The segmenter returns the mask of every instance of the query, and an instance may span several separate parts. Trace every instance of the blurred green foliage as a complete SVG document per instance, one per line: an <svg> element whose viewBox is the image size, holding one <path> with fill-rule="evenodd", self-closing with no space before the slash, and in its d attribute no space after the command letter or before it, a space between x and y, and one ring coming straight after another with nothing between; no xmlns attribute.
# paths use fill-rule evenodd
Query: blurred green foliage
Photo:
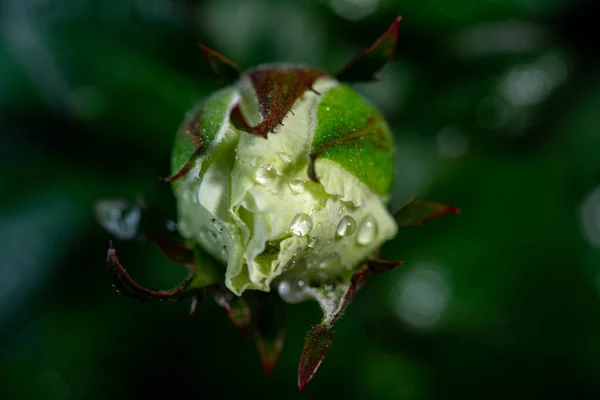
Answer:
<svg viewBox="0 0 600 400"><path fill-rule="evenodd" d="M600 398L600 62L593 32L600 7L594 0L433 1L359 0L286 1L270 0L77 0L1 0L0 9L0 255L0 399L273 398L375 398L379 399L510 398ZM273 376L264 378L253 342L245 342L220 309L206 301L192 318L187 315L187 304L141 304L116 295L103 273L108 237L93 220L92 205L97 198L133 198L141 192L154 201L173 204L169 189L155 180L168 172L171 141L185 112L217 87L196 43L200 39L245 67L272 61L304 62L333 72L377 36L399 15L403 15L397 54L376 83L356 86L387 114L397 141L396 187L391 207L395 210L414 194L458 206L464 213L403 232L383 249L386 258L407 260L400 268L370 281L339 322L334 343L318 374L301 395L296 392L296 370L305 333L320 317L316 303L288 306L286 344ZM121 261L142 284L164 289L186 275L152 245L119 244Z"/></svg>

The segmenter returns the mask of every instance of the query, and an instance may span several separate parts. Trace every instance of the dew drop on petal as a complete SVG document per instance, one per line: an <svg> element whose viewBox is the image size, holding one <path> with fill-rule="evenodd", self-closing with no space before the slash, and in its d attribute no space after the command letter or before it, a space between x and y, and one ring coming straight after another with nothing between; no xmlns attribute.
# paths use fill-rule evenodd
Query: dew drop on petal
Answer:
<svg viewBox="0 0 600 400"><path fill-rule="evenodd" d="M296 179L298 180L292 180L289 184L291 191L296 194L300 194L305 193L306 189L306 181L300 180Z"/></svg>
<svg viewBox="0 0 600 400"><path fill-rule="evenodd" d="M339 254L338 253L334 253L327 256L319 263L319 267L323 269L336 269L340 267L341 265L341 258Z"/></svg>
<svg viewBox="0 0 600 400"><path fill-rule="evenodd" d="M277 176L277 171L272 164L265 164L257 169L255 179L259 184L265 185L269 184L273 182Z"/></svg>
<svg viewBox="0 0 600 400"><path fill-rule="evenodd" d="M354 233L356 229L356 221L351 216L345 215L347 216L342 217L336 229L336 232L338 236L342 237L350 235Z"/></svg>
<svg viewBox="0 0 600 400"><path fill-rule="evenodd" d="M315 246L318 242L318 237L314 236L308 240L307 247L312 248L316 247Z"/></svg>
<svg viewBox="0 0 600 400"><path fill-rule="evenodd" d="M312 220L308 214L304 213L299 213L294 218L290 227L290 231L297 236L305 236L312 230L313 224Z"/></svg>
<svg viewBox="0 0 600 400"><path fill-rule="evenodd" d="M372 216L367 216L361 223L358 229L357 236L357 240L358 244L363 245L367 245L372 242L375 237L377 233L377 226L375 221Z"/></svg>
<svg viewBox="0 0 600 400"><path fill-rule="evenodd" d="M279 156L285 165L291 164L292 160L290 155L284 152L278 152Z"/></svg>

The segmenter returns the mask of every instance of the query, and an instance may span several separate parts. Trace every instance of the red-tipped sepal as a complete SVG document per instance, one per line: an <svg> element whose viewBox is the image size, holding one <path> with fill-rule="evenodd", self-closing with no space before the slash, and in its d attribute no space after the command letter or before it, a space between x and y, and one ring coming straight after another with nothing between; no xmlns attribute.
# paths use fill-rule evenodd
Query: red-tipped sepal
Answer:
<svg viewBox="0 0 600 400"><path fill-rule="evenodd" d="M253 311L253 316L256 344L264 371L267 376L271 374L277 362L282 349L285 335L285 305L279 296L260 292L256 292Z"/></svg>
<svg viewBox="0 0 600 400"><path fill-rule="evenodd" d="M384 67L393 55L396 45L398 37L398 29L401 18L399 15L384 34L380 37L369 47L361 51L336 74L336 78L340 81L347 82L367 82L376 80L375 74Z"/></svg>
<svg viewBox="0 0 600 400"><path fill-rule="evenodd" d="M313 297L318 301L324 313L323 319L319 325L313 326L305 341L298 369L298 386L301 391L312 378L321 364L331 345L333 335L334 335L333 325L341 316L348 305L355 295L357 291L364 283L369 273L369 267L363 266L351 278L350 283L339 286L330 291L326 289L322 288L311 289Z"/></svg>
<svg viewBox="0 0 600 400"><path fill-rule="evenodd" d="M154 291L143 287L132 279L120 263L111 242L109 245L106 262L106 269L111 282L118 294L146 302L153 301L177 301L187 297L193 296L195 290L187 290L189 285L193 278L193 274L184 279L180 285L170 290L164 291Z"/></svg>
<svg viewBox="0 0 600 400"><path fill-rule="evenodd" d="M319 324L312 327L306 338L300 360L298 372L298 386L299 390L303 390L306 385L312 378L321 364L331 345L333 336L335 332L331 326L324 324Z"/></svg>
<svg viewBox="0 0 600 400"><path fill-rule="evenodd" d="M194 252L192 247L184 243L174 240L166 238L156 236L152 239L158 246L165 255L172 261L178 264L185 265L194 264Z"/></svg>
<svg viewBox="0 0 600 400"><path fill-rule="evenodd" d="M234 83L239 77L240 73L236 64L220 53L208 47L199 42L199 46L206 58L212 69L219 78L222 83Z"/></svg>
<svg viewBox="0 0 600 400"><path fill-rule="evenodd" d="M240 296L235 295L222 286L217 284L211 287L211 291L213 292L214 298L218 305L224 309L232 323L240 330L245 339L249 339L249 328L251 316L250 308L245 300Z"/></svg>
<svg viewBox="0 0 600 400"><path fill-rule="evenodd" d="M460 209L437 202L425 200L416 199L411 201L399 210L394 216L399 228L402 228L422 225L424 222L450 214L460 214L461 210Z"/></svg>
<svg viewBox="0 0 600 400"><path fill-rule="evenodd" d="M379 275L383 273L393 269L400 265L404 262L403 260L397 261L392 261L384 260L377 258L371 258L365 261L369 269L369 272Z"/></svg>

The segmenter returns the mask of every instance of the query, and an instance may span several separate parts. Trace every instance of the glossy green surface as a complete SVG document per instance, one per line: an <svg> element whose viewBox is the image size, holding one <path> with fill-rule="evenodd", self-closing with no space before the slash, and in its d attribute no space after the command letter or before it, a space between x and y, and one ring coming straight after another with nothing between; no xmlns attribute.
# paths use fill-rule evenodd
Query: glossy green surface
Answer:
<svg viewBox="0 0 600 400"><path fill-rule="evenodd" d="M362 181L374 192L382 196L389 195L393 181L394 155L394 146L392 137L388 126L380 112L367 100L353 89L345 85L341 85L328 90L320 101L317 111L317 121L312 144L314 153L319 154L319 158L334 161L350 172Z"/></svg>

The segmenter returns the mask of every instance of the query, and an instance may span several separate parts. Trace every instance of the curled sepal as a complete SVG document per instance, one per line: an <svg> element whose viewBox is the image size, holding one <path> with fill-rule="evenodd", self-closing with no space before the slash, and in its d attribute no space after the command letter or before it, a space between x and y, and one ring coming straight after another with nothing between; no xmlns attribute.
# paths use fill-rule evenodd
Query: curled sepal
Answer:
<svg viewBox="0 0 600 400"><path fill-rule="evenodd" d="M414 199L407 204L394 214L395 219L399 228L402 228L414 226L420 226L423 222L450 214L460 214L462 210L440 203L426 200Z"/></svg>
<svg viewBox="0 0 600 400"><path fill-rule="evenodd" d="M245 339L249 339L249 328L251 316L250 308L246 301L240 296L235 295L220 284L216 284L209 289L213 292L214 298L218 305L226 311L229 318L232 322L241 332Z"/></svg>
<svg viewBox="0 0 600 400"><path fill-rule="evenodd" d="M189 288L194 276L193 272L186 278L182 282L178 287L165 291L155 291L142 287L132 279L120 263L111 242L110 241L106 263L106 267L109 278L113 286L118 294L146 302L153 301L178 301L194 295L194 289Z"/></svg>
<svg viewBox="0 0 600 400"><path fill-rule="evenodd" d="M298 371L298 386L301 391L312 378L321 364L331 345L332 339L335 332L333 328L334 323L339 319L357 291L366 280L369 273L369 266L363 266L353 275L349 283L340 285L330 291L325 288L310 289L314 298L318 301L323 311L324 315L320 324L313 326L306 338L300 360Z"/></svg>
<svg viewBox="0 0 600 400"><path fill-rule="evenodd" d="M368 267L370 272L378 275L393 269L400 265L404 262L403 260L397 261L392 261L384 260L377 258L371 258L365 261Z"/></svg>
<svg viewBox="0 0 600 400"><path fill-rule="evenodd" d="M214 50L209 48L203 44L199 43L200 48L204 54L211 67L222 83L234 83L239 77L240 73L236 64L220 53Z"/></svg>
<svg viewBox="0 0 600 400"><path fill-rule="evenodd" d="M272 372L281 352L285 335L285 307L283 302L279 296L260 292L256 292L253 313L256 344L265 374L269 376Z"/></svg>
<svg viewBox="0 0 600 400"><path fill-rule="evenodd" d="M367 82L376 80L374 75L385 66L392 56L396 46L398 35L398 27L401 20L399 15L385 33L380 37L369 47L362 50L336 74L336 78L340 81L345 82Z"/></svg>

